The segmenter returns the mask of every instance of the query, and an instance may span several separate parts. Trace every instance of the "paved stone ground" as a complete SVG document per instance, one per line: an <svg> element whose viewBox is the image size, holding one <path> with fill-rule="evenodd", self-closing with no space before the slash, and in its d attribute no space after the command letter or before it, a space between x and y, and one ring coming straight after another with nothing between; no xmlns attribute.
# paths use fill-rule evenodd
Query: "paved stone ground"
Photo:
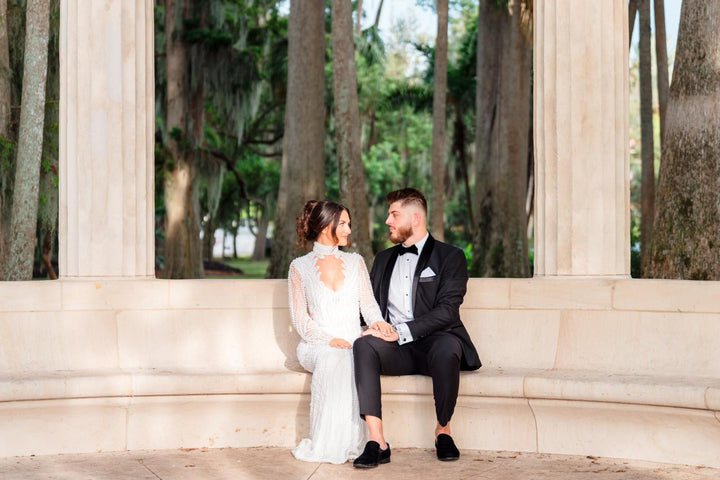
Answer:
<svg viewBox="0 0 720 480"><path fill-rule="evenodd" d="M229 449L146 451L0 458L0 480L196 480L277 480L281 479L316 480L356 479L411 480L427 479L546 480L695 480L720 479L720 469L697 466L683 466L603 458L523 453L476 451L463 451L460 460L453 462L438 462L434 456L434 450L414 449L398 449L393 451L391 463L369 470L354 469L351 464L337 465L310 463L295 460L286 448L253 448Z"/></svg>

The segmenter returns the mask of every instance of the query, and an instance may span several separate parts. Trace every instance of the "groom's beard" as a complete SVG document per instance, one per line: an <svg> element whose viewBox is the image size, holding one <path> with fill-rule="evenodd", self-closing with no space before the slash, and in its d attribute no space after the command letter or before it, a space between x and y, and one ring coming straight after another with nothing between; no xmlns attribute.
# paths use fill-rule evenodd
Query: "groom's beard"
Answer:
<svg viewBox="0 0 720 480"><path fill-rule="evenodd" d="M396 244L405 242L409 238L413 235L413 229L411 225L401 228L397 228L394 233L390 233L389 239Z"/></svg>

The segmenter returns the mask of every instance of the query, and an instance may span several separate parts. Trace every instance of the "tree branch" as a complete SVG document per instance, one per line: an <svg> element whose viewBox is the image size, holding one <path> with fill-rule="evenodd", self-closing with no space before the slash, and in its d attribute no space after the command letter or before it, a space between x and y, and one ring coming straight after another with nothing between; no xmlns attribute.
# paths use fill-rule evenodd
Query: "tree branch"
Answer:
<svg viewBox="0 0 720 480"><path fill-rule="evenodd" d="M263 152L247 144L243 146L252 152L260 156L270 158L275 158L283 156L281 151L271 152Z"/></svg>
<svg viewBox="0 0 720 480"><path fill-rule="evenodd" d="M222 151L202 149L207 153L221 160L225 163L226 167L234 176L240 188L241 198L249 202L253 202L263 207L267 204L262 200L248 194L246 184L239 171L235 167L233 160Z"/></svg>
<svg viewBox="0 0 720 480"><path fill-rule="evenodd" d="M249 144L265 144L270 145L274 144L279 141L283 137L282 133L274 132L275 134L273 138L265 140L263 139L256 139L252 138L244 139L243 142L244 145ZM265 133L270 133L269 131Z"/></svg>

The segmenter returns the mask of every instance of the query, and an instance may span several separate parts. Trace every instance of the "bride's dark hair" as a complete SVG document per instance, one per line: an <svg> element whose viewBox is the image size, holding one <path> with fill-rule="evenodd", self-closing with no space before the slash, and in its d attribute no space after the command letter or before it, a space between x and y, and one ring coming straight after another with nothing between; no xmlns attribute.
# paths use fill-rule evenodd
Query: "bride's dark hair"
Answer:
<svg viewBox="0 0 720 480"><path fill-rule="evenodd" d="M346 211L350 217L350 212L347 208L340 204L329 200L309 200L303 207L301 214L296 219L296 223L297 245L302 248L306 247L307 243L315 241L324 228L332 224L331 230L333 238L337 243L338 239L336 232L342 211Z"/></svg>

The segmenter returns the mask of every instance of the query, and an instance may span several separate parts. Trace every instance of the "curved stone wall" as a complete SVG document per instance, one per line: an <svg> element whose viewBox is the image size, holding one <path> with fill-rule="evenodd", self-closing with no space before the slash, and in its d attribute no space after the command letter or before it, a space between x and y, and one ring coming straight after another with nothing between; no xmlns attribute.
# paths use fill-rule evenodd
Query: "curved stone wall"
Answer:
<svg viewBox="0 0 720 480"><path fill-rule="evenodd" d="M310 377L298 366L294 351L298 338L290 326L285 280L117 280L97 281L63 280L52 282L0 283L0 452L1 456L141 449L276 445L290 447L306 434ZM483 369L463 374L453 432L462 448L596 455L720 467L720 357L720 282L552 279L472 279L461 313L484 361ZM433 410L429 378L412 376L383 379L386 432L394 446L432 447Z"/></svg>

